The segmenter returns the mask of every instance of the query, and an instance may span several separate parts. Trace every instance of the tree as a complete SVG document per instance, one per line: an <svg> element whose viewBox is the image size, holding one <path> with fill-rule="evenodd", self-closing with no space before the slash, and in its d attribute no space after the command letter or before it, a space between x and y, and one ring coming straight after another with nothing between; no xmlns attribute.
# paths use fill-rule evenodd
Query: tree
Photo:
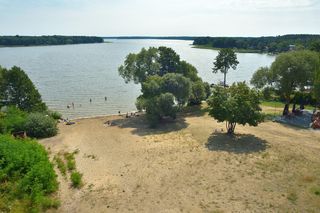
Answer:
<svg viewBox="0 0 320 213"><path fill-rule="evenodd" d="M141 84L141 90L142 94L137 99L136 104L137 110L146 110L147 118L151 126L155 126L161 119L168 116L174 118L176 117L177 105L181 108L189 101L192 95L192 89L194 82L202 82L201 78L197 76L197 69L193 66L185 61L181 61L179 56L172 48L162 47L156 48L152 47L148 49L142 49L138 54L129 54L126 58L124 64L119 67L119 75L123 77L126 82L133 81ZM204 84L206 93L209 93L208 84ZM205 96L199 96L198 99L202 98L205 99ZM201 103L201 101L197 100L197 102Z"/></svg>
<svg viewBox="0 0 320 213"><path fill-rule="evenodd" d="M198 81L192 84L192 92L191 96L189 100L189 104L192 105L197 105L201 104L202 100L205 100L207 97L206 89L205 85L202 81Z"/></svg>
<svg viewBox="0 0 320 213"><path fill-rule="evenodd" d="M218 55L215 60L214 64L213 73L217 73L219 71L224 74L224 87L226 87L226 74L227 74L229 69L232 68L234 71L239 63L240 62L238 62L236 53L231 49L227 48L228 49L222 49L220 50Z"/></svg>
<svg viewBox="0 0 320 213"><path fill-rule="evenodd" d="M18 67L13 67L9 70L3 69L2 73L3 77L2 90L2 98L6 105L11 105L16 106L20 109L28 112L35 111L44 111L47 109L46 105L42 101L41 96L37 89L24 71Z"/></svg>
<svg viewBox="0 0 320 213"><path fill-rule="evenodd" d="M318 52L320 52L320 40L316 40L318 41L315 41L311 44L310 49L310 50Z"/></svg>
<svg viewBox="0 0 320 213"><path fill-rule="evenodd" d="M180 107L181 107L186 104L189 99L191 95L191 87L192 83L191 83L190 79L187 78L180 74L170 73L167 74L163 76L162 85L162 90L163 92L167 92L173 94L177 101Z"/></svg>
<svg viewBox="0 0 320 213"><path fill-rule="evenodd" d="M176 98L170 93L163 93L158 96L149 98L138 97L138 103L140 103L142 108L146 110L146 114L147 120L148 120L151 127L156 127L160 121L160 120L166 116L170 117L174 119L176 118L177 107L176 106L174 102L174 98Z"/></svg>
<svg viewBox="0 0 320 213"><path fill-rule="evenodd" d="M320 108L320 69L318 69L315 74L315 77L313 90L313 94L316 100L318 108L319 106Z"/></svg>
<svg viewBox="0 0 320 213"><path fill-rule="evenodd" d="M126 58L124 62L124 65L121 65L118 70L121 77L124 78L125 82L133 81L136 83L141 83L145 81L146 80L148 76L154 75L158 75L160 71L159 54L159 50L156 48L152 47L147 50L144 48L137 54L130 53Z"/></svg>
<svg viewBox="0 0 320 213"><path fill-rule="evenodd" d="M159 52L159 56L160 70L159 75L162 76L168 73L171 73L176 72L179 67L180 63L180 57L173 49L166 47L160 47L158 48Z"/></svg>
<svg viewBox="0 0 320 213"><path fill-rule="evenodd" d="M311 87L313 81L314 83L315 72L319 69L320 63L318 55L316 53L309 51L291 51L293 52L284 53L280 54L272 64L270 70L270 74L273 78L275 85L275 87L279 89L280 94L284 97L285 101L285 105L283 115L287 115L289 107L292 93L296 90L304 91L306 87Z"/></svg>
<svg viewBox="0 0 320 213"><path fill-rule="evenodd" d="M320 60L317 53L311 51L307 51L294 51L280 54L272 64L270 68L261 68L255 72L251 80L251 84L253 84L256 88L260 89L266 86L272 87L279 92L281 96L285 101L285 106L283 111L283 115L288 114L289 110L289 105L292 99L292 95L295 91L299 91L303 92L308 88L315 87L316 77L316 73L320 66Z"/></svg>
<svg viewBox="0 0 320 213"><path fill-rule="evenodd" d="M268 67L260 67L253 75L251 79L250 84L252 84L255 88L260 89L261 89L267 85L272 83L272 77L270 76L270 72Z"/></svg>
<svg viewBox="0 0 320 213"><path fill-rule="evenodd" d="M226 122L227 134L233 134L237 123L243 125L249 124L251 126L257 126L263 119L261 112L259 97L258 92L248 87L244 82L234 84L229 88L225 88L218 86L214 87L213 94L208 101L210 112L209 110L209 114L220 122Z"/></svg>
<svg viewBox="0 0 320 213"><path fill-rule="evenodd" d="M3 104L4 106L4 98L5 84L4 75L5 71L0 65L0 108L1 108Z"/></svg>

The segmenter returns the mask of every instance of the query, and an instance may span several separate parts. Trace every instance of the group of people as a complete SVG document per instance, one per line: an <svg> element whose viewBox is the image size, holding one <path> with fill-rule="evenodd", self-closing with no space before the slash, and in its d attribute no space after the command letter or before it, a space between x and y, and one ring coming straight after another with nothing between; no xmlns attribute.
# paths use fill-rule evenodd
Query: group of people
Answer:
<svg viewBox="0 0 320 213"><path fill-rule="evenodd" d="M75 105L73 101L70 106L68 103L67 107L69 110L72 106L72 109L75 109ZM109 99L106 97L103 99L106 101ZM92 99L90 97L89 102L92 103ZM79 104L79 108L80 107L83 105Z"/></svg>

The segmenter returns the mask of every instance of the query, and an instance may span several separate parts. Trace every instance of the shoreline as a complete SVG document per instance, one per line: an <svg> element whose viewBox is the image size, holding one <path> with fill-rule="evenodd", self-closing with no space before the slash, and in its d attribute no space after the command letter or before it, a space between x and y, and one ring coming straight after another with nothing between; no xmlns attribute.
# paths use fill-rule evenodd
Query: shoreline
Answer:
<svg viewBox="0 0 320 213"><path fill-rule="evenodd" d="M97 119L106 118L117 117L121 117L126 116L127 113L121 113L119 114L111 114L101 115L97 115L82 117L69 119L69 121L78 121L90 119ZM138 115L142 115L145 113L143 112L134 111L134 112L140 114ZM61 118L64 119L66 118Z"/></svg>

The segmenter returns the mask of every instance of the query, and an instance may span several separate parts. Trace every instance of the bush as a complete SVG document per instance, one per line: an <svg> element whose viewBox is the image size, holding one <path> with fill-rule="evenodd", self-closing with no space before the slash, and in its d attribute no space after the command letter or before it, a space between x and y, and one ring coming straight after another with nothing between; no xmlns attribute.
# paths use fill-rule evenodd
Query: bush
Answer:
<svg viewBox="0 0 320 213"><path fill-rule="evenodd" d="M58 202L50 201L49 195L58 189L58 183L56 179L56 175L54 171L53 166L50 162L46 151L43 146L34 141L29 139L23 140L14 139L10 136L0 135L0 154L1 158L0 165L0 188L1 196L0 200L0 211L6 211L6 209L21 209L26 212L33 211L37 212L47 208L49 203L56 204ZM5 202L4 207L1 203L1 200Z"/></svg>
<svg viewBox="0 0 320 213"><path fill-rule="evenodd" d="M15 107L11 106L5 110L5 112L0 115L0 133L4 134L7 133L9 134L13 132L23 131L26 120L27 114L24 112Z"/></svg>
<svg viewBox="0 0 320 213"><path fill-rule="evenodd" d="M72 186L76 188L80 188L82 184L82 174L78 172L72 172L71 176Z"/></svg>
<svg viewBox="0 0 320 213"><path fill-rule="evenodd" d="M41 113L30 113L27 118L25 126L25 130L27 131L28 136L38 138L52 137L52 136L56 135L58 130L56 121L52 118Z"/></svg>
<svg viewBox="0 0 320 213"><path fill-rule="evenodd" d="M189 104L192 105L197 105L201 104L202 101L206 99L207 94L206 93L206 89L203 83L204 82L199 81L192 84L192 91L191 96L189 100Z"/></svg>
<svg viewBox="0 0 320 213"><path fill-rule="evenodd" d="M48 115L55 120L58 120L62 118L62 115L58 112L54 111L50 111L49 110Z"/></svg>

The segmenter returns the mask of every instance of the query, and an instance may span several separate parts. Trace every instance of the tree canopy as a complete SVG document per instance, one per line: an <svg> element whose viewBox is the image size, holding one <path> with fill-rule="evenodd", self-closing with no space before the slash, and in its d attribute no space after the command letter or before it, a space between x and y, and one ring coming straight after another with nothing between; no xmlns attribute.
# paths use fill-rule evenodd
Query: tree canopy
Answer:
<svg viewBox="0 0 320 213"><path fill-rule="evenodd" d="M272 64L270 68L261 68L255 72L251 80L251 84L252 84L257 88L262 88L265 86L271 86L278 90L281 96L285 99L286 103L285 109L287 108L291 100L291 96L294 91L305 91L308 89L316 89L317 78L320 66L320 60L319 55L315 52L305 50L303 51L294 51L280 54Z"/></svg>
<svg viewBox="0 0 320 213"><path fill-rule="evenodd" d="M214 62L213 73L217 73L219 71L224 74L224 88L226 85L226 74L227 74L229 69L232 68L234 71L239 63L240 62L238 62L236 53L231 49L227 48L228 49L223 49L219 51L219 53Z"/></svg>
<svg viewBox="0 0 320 213"><path fill-rule="evenodd" d="M259 98L258 92L253 89L251 89L243 82L238 83L234 83L230 88L224 88L220 86L217 86L214 88L212 96L208 99L209 109L210 109L209 114L220 122L226 122L226 126L228 134L233 134L236 126L236 124L246 125L247 124L251 126L256 126L263 121L263 117L261 113L260 103Z"/></svg>
<svg viewBox="0 0 320 213"><path fill-rule="evenodd" d="M203 83L201 79L197 74L197 69L193 66L185 61L180 60L180 56L172 49L167 47L151 47L147 49L143 48L139 53L135 54L131 53L126 58L123 65L119 66L119 75L123 77L126 82L132 81L141 84L141 89L142 95L137 100L136 105L139 110L145 109L151 125L154 126L164 117L168 116L174 118L176 111L187 103L200 104L202 100L205 100L210 92L210 88L208 88L208 84ZM196 84L198 88L201 83L201 89L206 93L198 95L199 89L194 89Z"/></svg>
<svg viewBox="0 0 320 213"><path fill-rule="evenodd" d="M9 70L0 68L0 89L1 87L0 96L0 100L3 105L11 105L16 106L22 110L29 112L34 111L44 111L47 109L46 105L42 101L41 96L37 89L24 71L18 67L13 67Z"/></svg>

